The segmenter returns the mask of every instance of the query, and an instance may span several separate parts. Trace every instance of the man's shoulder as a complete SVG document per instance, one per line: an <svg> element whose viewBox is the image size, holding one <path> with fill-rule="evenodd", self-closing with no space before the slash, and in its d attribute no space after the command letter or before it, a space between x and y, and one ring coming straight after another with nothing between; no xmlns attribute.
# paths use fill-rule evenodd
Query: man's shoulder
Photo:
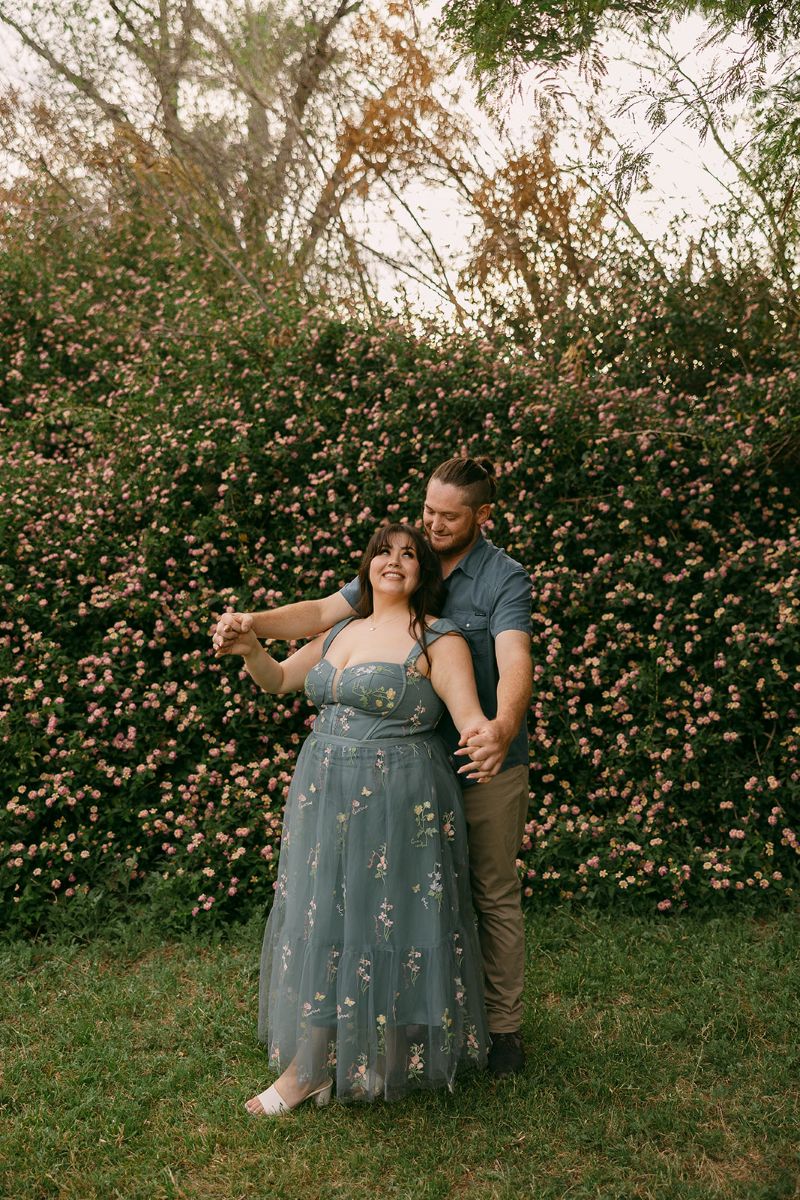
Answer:
<svg viewBox="0 0 800 1200"><path fill-rule="evenodd" d="M497 610L513 600L530 595L531 577L527 570L504 550L491 542L488 538L484 538L480 553L472 564L470 583L472 602L475 607L493 615Z"/></svg>
<svg viewBox="0 0 800 1200"><path fill-rule="evenodd" d="M343 596L350 606L355 609L359 602L361 594L361 589L358 575L350 580L340 589L338 594Z"/></svg>
<svg viewBox="0 0 800 1200"><path fill-rule="evenodd" d="M530 580L530 573L519 561L515 559L504 549L496 545L488 539L484 539L486 553L481 566L482 571L487 569L497 578L504 580L509 576L520 575Z"/></svg>

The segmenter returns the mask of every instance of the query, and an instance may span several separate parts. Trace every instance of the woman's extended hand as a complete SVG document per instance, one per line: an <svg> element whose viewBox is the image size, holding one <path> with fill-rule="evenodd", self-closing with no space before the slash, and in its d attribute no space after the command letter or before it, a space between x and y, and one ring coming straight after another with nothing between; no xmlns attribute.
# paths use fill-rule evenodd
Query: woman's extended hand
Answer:
<svg viewBox="0 0 800 1200"><path fill-rule="evenodd" d="M221 657L226 654L248 654L255 648L257 641L256 637L252 630L252 614L244 612L227 612L218 618L215 624L211 629L213 647L217 658Z"/></svg>

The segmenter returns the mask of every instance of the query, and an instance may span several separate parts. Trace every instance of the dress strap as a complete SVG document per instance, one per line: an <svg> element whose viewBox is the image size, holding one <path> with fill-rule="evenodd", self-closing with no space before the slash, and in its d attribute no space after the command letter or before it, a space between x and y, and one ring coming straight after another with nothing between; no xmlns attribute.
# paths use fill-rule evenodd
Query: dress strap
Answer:
<svg viewBox="0 0 800 1200"><path fill-rule="evenodd" d="M463 636L462 632L454 622L445 618L437 618L425 631L426 644L430 646L441 637L453 633ZM417 640L405 661L407 665L413 665L424 651L421 642Z"/></svg>
<svg viewBox="0 0 800 1200"><path fill-rule="evenodd" d="M341 620L331 627L323 643L323 654L327 653L329 647L338 634L352 621L357 617L348 617Z"/></svg>

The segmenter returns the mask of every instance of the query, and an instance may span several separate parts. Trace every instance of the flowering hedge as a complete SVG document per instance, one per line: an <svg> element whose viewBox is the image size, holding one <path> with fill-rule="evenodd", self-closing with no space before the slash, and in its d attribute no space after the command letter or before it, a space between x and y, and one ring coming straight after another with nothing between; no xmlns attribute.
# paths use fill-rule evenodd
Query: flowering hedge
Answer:
<svg viewBox="0 0 800 1200"><path fill-rule="evenodd" d="M252 608L326 593L350 578L368 535L383 516L416 519L428 470L441 458L463 450L493 455L502 475L492 537L528 566L533 579L535 691L531 714L531 809L521 861L526 897L638 904L657 910L788 896L798 884L800 530L795 466L799 385L789 367L763 377L718 377L703 395L680 395L654 385L620 388L611 370L584 382L536 356L453 335L414 336L395 322L368 328L324 318L268 288L266 310L160 234L124 228L40 248L37 260L11 242L0 260L0 327L3 511L0 731L4 793L0 835L0 893L8 929L37 930L74 912L104 914L122 899L147 901L165 922L211 925L248 915L271 897L286 788L311 715L305 700L259 694L234 659L214 660L207 635L213 614L228 605Z"/></svg>

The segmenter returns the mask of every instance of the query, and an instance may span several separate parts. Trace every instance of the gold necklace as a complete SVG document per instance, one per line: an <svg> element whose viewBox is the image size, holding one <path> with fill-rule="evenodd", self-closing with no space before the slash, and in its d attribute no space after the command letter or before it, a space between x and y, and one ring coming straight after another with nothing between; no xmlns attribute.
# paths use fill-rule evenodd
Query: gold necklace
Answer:
<svg viewBox="0 0 800 1200"><path fill-rule="evenodd" d="M370 623L369 627L371 632L386 625L402 618L405 619L406 614L392 618L382 622L380 622L376 625L373 620L374 614L371 614L368 619ZM407 617L410 621L410 612Z"/></svg>

